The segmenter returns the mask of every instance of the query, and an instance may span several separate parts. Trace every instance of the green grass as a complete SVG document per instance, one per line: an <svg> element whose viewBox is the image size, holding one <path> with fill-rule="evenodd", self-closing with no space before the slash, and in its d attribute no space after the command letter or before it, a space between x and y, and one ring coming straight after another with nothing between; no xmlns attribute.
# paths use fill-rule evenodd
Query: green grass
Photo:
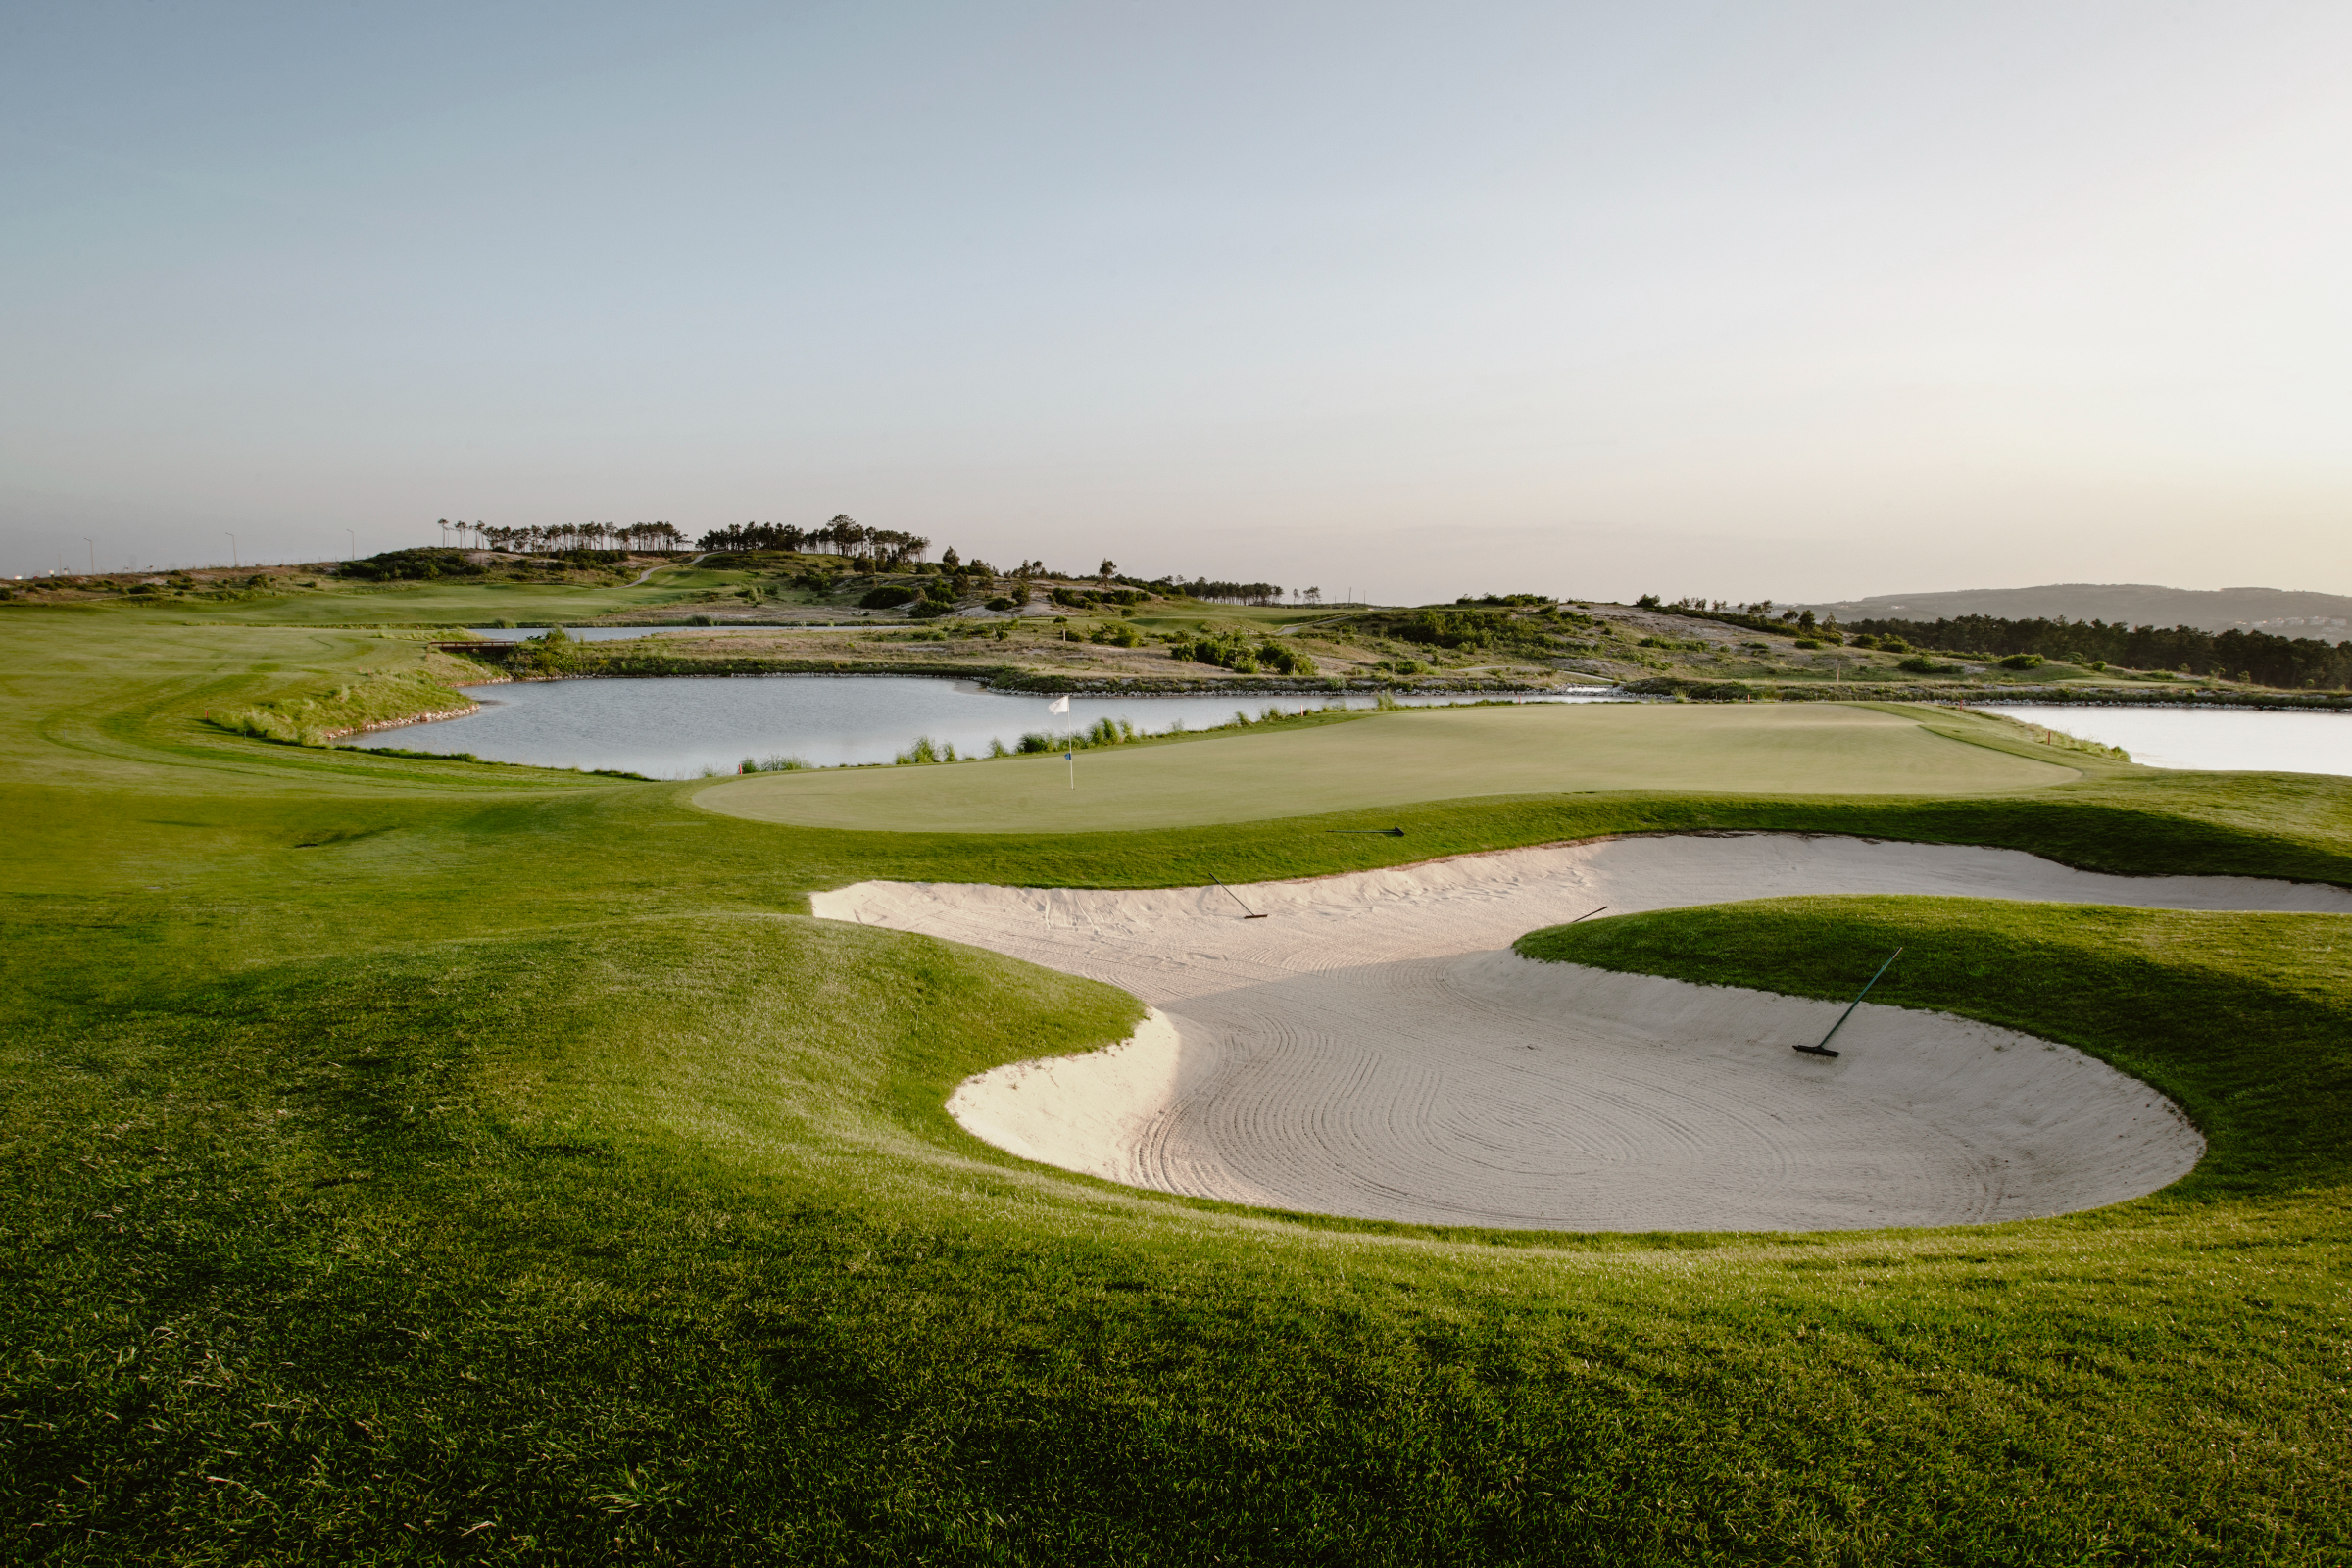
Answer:
<svg viewBox="0 0 2352 1568"><path fill-rule="evenodd" d="M835 828L967 833L1121 830L1187 826L1383 808L1466 797L1638 789L1720 792L1730 783L1752 793L1963 794L2068 783L2080 776L2056 749L1968 744L1942 715L1854 705L1588 705L1401 710L1266 736L1232 734L1183 744L1090 754L1079 761L1077 788L1059 756L1007 759L953 767L813 772L727 782L702 789L695 803L708 810L763 821Z"/></svg>
<svg viewBox="0 0 2352 1568"><path fill-rule="evenodd" d="M2020 845L2103 869L2238 871L2352 882L2352 784L2087 766L2083 782L1970 797L1615 792L1426 802L1395 809L1404 840L1319 836L1347 816L1125 832L959 835L789 828L694 810L691 787L273 746L208 728L201 713L413 664L416 647L359 633L191 626L120 634L118 621L48 613L1 620L0 786L15 830L0 860L7 1007L0 1014L0 1150L13 1200L0 1227L0 1557L66 1562L2335 1562L2348 1554L2344 1070L2352 921L1884 900L1730 906L1576 927L1579 960L1837 995L1880 948L1910 941L1890 1001L1962 1008L2103 1053L2180 1097L2214 1142L2205 1166L2165 1194L2096 1213L1978 1229L1784 1237L1492 1235L1284 1217L1130 1192L1026 1165L961 1136L939 1110L948 1086L981 1065L1116 1039L1136 1005L1110 989L923 938L806 920L805 893L866 875L1131 885L1326 871L1562 838L1715 824Z"/></svg>
<svg viewBox="0 0 2352 1568"><path fill-rule="evenodd" d="M155 624L409 625L460 626L508 619L519 622L575 621L642 610L669 610L699 603L706 591L755 580L753 574L668 566L657 569L640 585L468 579L374 583L319 578L320 587L225 600L165 599L146 604L126 599L63 606L0 605L0 624L39 621L62 615L93 616L119 635ZM634 578L644 567L631 564L628 574Z"/></svg>

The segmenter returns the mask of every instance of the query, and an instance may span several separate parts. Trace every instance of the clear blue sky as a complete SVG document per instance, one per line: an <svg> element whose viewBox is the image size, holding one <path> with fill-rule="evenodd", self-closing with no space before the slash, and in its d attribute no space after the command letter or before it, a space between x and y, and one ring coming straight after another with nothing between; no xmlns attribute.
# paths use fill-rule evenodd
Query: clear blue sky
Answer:
<svg viewBox="0 0 2352 1568"><path fill-rule="evenodd" d="M0 27L0 573L136 563L280 560L438 541L434 518L817 522L839 511L988 557L1249 577L1409 600L1478 590L1796 598L2078 579L2352 588L2352 6L2334 3L1186 5L202 4L18 0Z"/></svg>

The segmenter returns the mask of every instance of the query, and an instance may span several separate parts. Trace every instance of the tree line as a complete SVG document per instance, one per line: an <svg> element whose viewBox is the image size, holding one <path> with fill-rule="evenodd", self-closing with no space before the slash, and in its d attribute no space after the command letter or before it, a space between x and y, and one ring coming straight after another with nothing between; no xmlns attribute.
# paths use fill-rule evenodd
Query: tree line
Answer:
<svg viewBox="0 0 2352 1568"><path fill-rule="evenodd" d="M684 533L667 521L619 524L592 522L568 525L502 527L444 520L441 527L457 530L461 541L469 532L485 547L525 554L552 553L582 549L671 550L685 547Z"/></svg>
<svg viewBox="0 0 2352 1568"><path fill-rule="evenodd" d="M697 541L700 550L735 552L769 551L799 552L807 546L856 559L871 559L882 564L899 565L923 559L933 542L927 537L900 530L866 527L846 514L837 514L826 523L810 530L794 525L752 522L709 530Z"/></svg>
<svg viewBox="0 0 2352 1568"><path fill-rule="evenodd" d="M1965 615L1929 622L1872 618L1847 623L1847 632L1897 637L1915 647L1953 653L1982 653L1995 658L2033 653L2078 664L2101 662L2133 669L2155 669L2244 679L2285 689L2340 689L2352 685L2352 641L2330 644L2314 638L2291 638L2240 628L2216 634L2186 625L2174 627L2040 618L2016 620L1983 615Z"/></svg>
<svg viewBox="0 0 2352 1568"><path fill-rule="evenodd" d="M869 527L843 514L814 528L752 521L706 530L692 544L702 552L805 552L835 554L859 562L861 570L908 565L926 559L933 542L929 537L902 530ZM481 547L533 554L611 548L665 552L687 548L687 535L668 521L504 527L440 519L446 541L453 529L461 545L471 539ZM1104 583L1117 582L1165 596L1262 606L1281 604L1287 590L1280 584L1171 576L1146 580L1120 575L1115 563L1105 558L1092 575ZM1040 560L1024 560L1006 575L1023 580L1056 577L1081 578L1090 574L1054 572ZM966 575L997 576L985 563L959 564L955 551L948 550L942 564ZM1320 587L1309 587L1293 593L1294 600L1315 606L1323 601Z"/></svg>
<svg viewBox="0 0 2352 1568"><path fill-rule="evenodd" d="M1179 577L1159 580L1168 593L1210 602L1234 602L1254 605L1280 604L1285 591L1282 586L1262 582L1247 583L1215 581L1203 577L1190 582ZM1314 589L1315 598L1319 601L1320 591Z"/></svg>

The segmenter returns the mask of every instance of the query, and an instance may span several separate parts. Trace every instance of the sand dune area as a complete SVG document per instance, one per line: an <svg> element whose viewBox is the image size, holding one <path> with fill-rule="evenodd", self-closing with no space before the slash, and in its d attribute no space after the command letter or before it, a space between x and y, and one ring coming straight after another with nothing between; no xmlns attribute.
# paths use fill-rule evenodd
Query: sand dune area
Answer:
<svg viewBox="0 0 2352 1568"><path fill-rule="evenodd" d="M2016 851L1773 833L1634 837L1492 854L1312 880L1132 892L868 881L815 897L817 915L931 934L1125 987L1152 1008L1134 1038L1102 1052L1004 1065L959 1085L948 1108L974 1135L1025 1158L1140 1187L1289 1210L1418 1223L1566 1230L1821 1229L1984 1222L2091 1208L2157 1191L2194 1166L2204 1142L2178 1108L2151 1088L2067 1047L1952 1016L1865 1003L1838 1036L1836 1060L1793 1053L1828 1030L1840 1004L1527 960L1508 950L1515 937L1605 906L1613 913L1800 894L1916 894L2184 908L2352 913L2352 893L2330 886L2221 877L2123 877L2079 871Z"/></svg>

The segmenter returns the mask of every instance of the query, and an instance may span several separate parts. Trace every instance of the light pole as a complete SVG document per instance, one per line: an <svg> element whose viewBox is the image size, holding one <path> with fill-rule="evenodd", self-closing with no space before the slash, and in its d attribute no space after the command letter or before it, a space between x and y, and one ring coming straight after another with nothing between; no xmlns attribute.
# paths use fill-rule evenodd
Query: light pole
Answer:
<svg viewBox="0 0 2352 1568"><path fill-rule="evenodd" d="M83 536L90 550L90 569L91 575L95 575L94 540L87 536Z"/></svg>
<svg viewBox="0 0 2352 1568"><path fill-rule="evenodd" d="M232 546L232 569L238 566L239 560L236 536L231 532L225 535L230 538Z"/></svg>
<svg viewBox="0 0 2352 1568"><path fill-rule="evenodd" d="M350 559L357 560L356 534L354 530L347 528L347 537L350 541L351 545Z"/></svg>

